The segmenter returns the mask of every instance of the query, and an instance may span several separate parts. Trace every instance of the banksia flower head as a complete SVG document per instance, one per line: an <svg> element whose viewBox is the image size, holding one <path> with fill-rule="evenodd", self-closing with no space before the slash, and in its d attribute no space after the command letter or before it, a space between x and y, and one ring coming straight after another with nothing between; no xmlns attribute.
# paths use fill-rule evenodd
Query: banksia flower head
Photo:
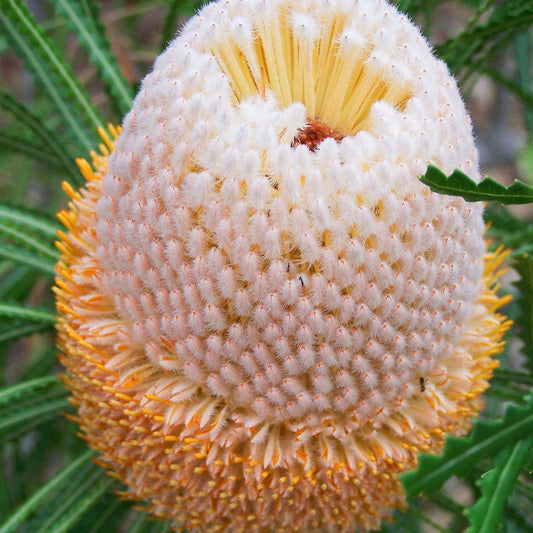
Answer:
<svg viewBox="0 0 533 533"><path fill-rule="evenodd" d="M72 392L79 423L89 444L101 452L100 461L127 485L126 497L149 501L152 514L174 519L176 526L209 531L366 531L375 528L405 501L398 474L416 466L418 452L440 452L445 433L463 434L481 407L480 394L487 386L507 323L496 311L505 301L494 294L502 252L487 253L481 205L433 193L416 179L432 163L448 173L457 168L479 181L477 157L469 121L454 81L411 22L383 0L230 0L211 3L194 17L154 64L120 130L113 129L93 163L79 162L88 184L78 193L66 186L73 202L59 215L69 231L60 235L57 289L58 328L66 383Z"/></svg>

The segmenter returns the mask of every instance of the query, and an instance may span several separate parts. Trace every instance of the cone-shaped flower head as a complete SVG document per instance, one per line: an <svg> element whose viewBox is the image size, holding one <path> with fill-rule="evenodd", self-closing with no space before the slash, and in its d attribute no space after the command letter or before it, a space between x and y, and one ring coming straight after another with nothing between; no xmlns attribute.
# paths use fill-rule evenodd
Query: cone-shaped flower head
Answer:
<svg viewBox="0 0 533 533"><path fill-rule="evenodd" d="M480 179L470 123L454 81L411 22L383 0L226 0L206 6L157 59L115 141L106 139L109 150L81 166L88 183L79 193L70 190L70 209L59 214L69 231L61 236L57 286L60 344L79 421L90 445L101 452L101 461L126 483L128 497L149 500L153 514L172 517L178 526L216 531L332 531L373 529L405 500L397 475L416 466L418 452L441 451L444 433L463 434L481 406L480 393L486 388L506 323L496 311L502 302L493 291L502 254L487 254L481 205L433 193L416 179L432 163L448 173L457 167L474 179Z"/></svg>

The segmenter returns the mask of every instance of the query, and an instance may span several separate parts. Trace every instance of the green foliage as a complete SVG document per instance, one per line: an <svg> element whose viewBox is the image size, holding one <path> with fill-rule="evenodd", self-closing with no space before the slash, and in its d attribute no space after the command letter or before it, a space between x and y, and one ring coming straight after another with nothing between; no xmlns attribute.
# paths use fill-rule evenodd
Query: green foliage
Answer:
<svg viewBox="0 0 533 533"><path fill-rule="evenodd" d="M65 170L74 183L80 183L81 181L78 170L74 162L74 158L60 141L46 125L43 118L34 114L24 105L16 100L8 93L0 90L0 107L11 114L34 135L30 138L20 138L5 131L0 134L1 146L4 151L9 149L22 152L29 156Z"/></svg>
<svg viewBox="0 0 533 533"><path fill-rule="evenodd" d="M512 258L524 254L533 253L533 223L526 220L519 219L506 209L499 205L494 204L488 206L485 212L485 218L489 225L489 236L511 251Z"/></svg>
<svg viewBox="0 0 533 533"><path fill-rule="evenodd" d="M456 170L448 177L435 166L429 165L425 175L421 176L420 180L434 191L443 194L463 197L466 201L494 201L499 202L505 205L533 203L533 187L529 186L521 181L515 180L511 186L505 187L489 177L485 177L481 182L477 183L460 171Z"/></svg>
<svg viewBox="0 0 533 533"><path fill-rule="evenodd" d="M462 475L477 465L480 460L491 456L502 448L527 436L533 432L533 396L528 396L526 406L509 405L502 419L488 422L477 420L468 438L459 438L451 437L447 438L443 453L439 456L431 455L421 455L418 470L411 472L407 472L401 476L403 485L408 497L412 498L422 493L429 493L441 487L444 482L454 475Z"/></svg>
<svg viewBox="0 0 533 533"><path fill-rule="evenodd" d="M43 30L21 0L0 0L0 28L13 45L17 51L25 60L28 67L34 74L35 78L40 84L63 118L71 133L77 140L84 150L89 151L97 144L98 140L94 132L97 127L104 125L96 109L72 72L70 67L61 56L54 44L45 34Z"/></svg>
<svg viewBox="0 0 533 533"><path fill-rule="evenodd" d="M528 30L533 22L533 0L506 0L505 2L483 1L478 3L476 13L461 33L456 37L436 47L436 51L448 64L455 74L461 73L464 80L481 69L489 65L491 61L501 50L504 46L509 45L516 36Z"/></svg>
<svg viewBox="0 0 533 533"><path fill-rule="evenodd" d="M59 13L67 22L68 27L77 35L80 43L88 52L92 63L97 67L101 80L105 82L109 94L122 114L130 110L133 98L132 88L127 84L118 68L116 61L110 50L110 46L102 26L99 22L96 7L90 7L94 2L65 0L51 0Z"/></svg>
<svg viewBox="0 0 533 533"><path fill-rule="evenodd" d="M138 84L157 52L166 46L183 20L204 2L189 0L151 0L147 2L93 2L88 0L32 2L21 0L0 0L0 54L16 54L24 61L27 77L18 85L6 76L0 80L0 173L11 176L10 184L0 179L0 253L0 511L0 533L19 532L136 533L163 533L171 530L169 523L149 520L145 512L132 511L130 502L122 502L111 493L121 488L92 461L93 455L75 435L76 427L62 416L73 412L57 372L54 339L55 312L50 287L59 253L54 244L59 226L55 218L56 205L67 203L59 185L62 179L80 186L83 182L73 158L87 155L100 141L95 128L123 116L131 106L133 91L131 85ZM510 260L516 280L504 288L514 294L514 302L504 311L516 322L508 338L508 352L504 354L487 393L488 407L467 437L448 438L442 456L421 456L418 470L401 476L410 502L405 513L396 512L393 523L384 525L381 533L408 533L425 530L458 533L470 525L467 533L531 532L531 510L533 506L532 449L533 412L533 372L533 213L519 217L501 205L524 204L533 201L533 92L531 83L533 0L463 0L459 2L399 0L395 3L423 26L429 34L439 22L434 11L450 5L470 12L468 21L455 37L436 43L435 49L465 85L486 76L502 90L510 91L519 104L530 138L521 163L526 183L517 181L507 188L489 177L477 184L457 170L449 177L432 165L421 180L438 193L460 196L469 201L489 201L486 218L493 243L511 249ZM475 494L473 503L458 500L447 489L447 481L456 476ZM161 31L150 31L151 41L141 35L146 13L157 13ZM511 365L508 355L512 349L525 359L521 367ZM451 521L443 527L434 517L435 509L447 513ZM503 52L507 68L492 60ZM31 209L14 205L17 198L22 205L32 204ZM19 89L24 84L32 88L23 94ZM32 195L37 188L40 196L36 202Z"/></svg>
<svg viewBox="0 0 533 533"><path fill-rule="evenodd" d="M66 397L66 392L55 376L47 376L0 389L0 443L12 440L31 429L57 417L57 416L70 408Z"/></svg>
<svg viewBox="0 0 533 533"><path fill-rule="evenodd" d="M523 343L521 350L522 354L526 357L526 367L533 372L533 259L531 254L524 254L515 258L514 266L520 277L515 283L518 292L517 301L520 311L519 318L519 327L518 336Z"/></svg>
<svg viewBox="0 0 533 533"><path fill-rule="evenodd" d="M33 512L44 502L49 498L52 493L63 488L67 488L76 483L76 479L84 478L87 473L91 470L96 471L90 461L95 452L87 451L65 468L41 488L9 517L0 526L0 533L10 533L17 531L17 527Z"/></svg>
<svg viewBox="0 0 533 533"><path fill-rule="evenodd" d="M496 456L494 469L486 473L478 483L482 490L482 497L471 507L465 511L470 521L470 526L465 533L495 533L499 528L502 518L505 500L512 494L516 480L522 469L530 458L533 450L533 436L520 441L513 446L507 446Z"/></svg>
<svg viewBox="0 0 533 533"><path fill-rule="evenodd" d="M58 252L53 243L59 228L59 224L43 216L24 209L0 204L0 256L34 268L45 274L54 275L54 266L58 258Z"/></svg>

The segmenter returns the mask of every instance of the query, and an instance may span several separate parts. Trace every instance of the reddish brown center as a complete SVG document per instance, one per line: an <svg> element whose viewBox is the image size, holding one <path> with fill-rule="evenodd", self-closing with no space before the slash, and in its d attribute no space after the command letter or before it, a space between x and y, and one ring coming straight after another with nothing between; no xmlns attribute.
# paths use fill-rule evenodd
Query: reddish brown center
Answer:
<svg viewBox="0 0 533 533"><path fill-rule="evenodd" d="M323 122L316 118L312 119L308 119L306 126L299 130L298 136L296 136L290 146L295 146L304 144L313 152L317 150L318 145L326 138L332 138L339 142L343 137L343 136Z"/></svg>

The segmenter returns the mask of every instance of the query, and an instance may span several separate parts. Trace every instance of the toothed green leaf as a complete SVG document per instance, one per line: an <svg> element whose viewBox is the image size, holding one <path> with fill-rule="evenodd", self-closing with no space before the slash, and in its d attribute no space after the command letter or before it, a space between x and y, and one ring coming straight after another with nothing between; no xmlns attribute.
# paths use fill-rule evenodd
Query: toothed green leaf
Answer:
<svg viewBox="0 0 533 533"><path fill-rule="evenodd" d="M29 210L18 207L9 206L4 204L0 204L0 221L10 222L30 231L35 231L52 242L55 240L57 230L60 229L60 224L56 221L42 215Z"/></svg>
<svg viewBox="0 0 533 533"><path fill-rule="evenodd" d="M448 178L443 172L433 165L429 165L425 175L420 176L420 181L431 188L432 191L443 194L462 197L468 201L495 201L506 205L515 204L523 204L533 202L533 187L517 180L510 186L506 187L500 184L489 177L485 177L481 182L477 183L459 170L455 170Z"/></svg>
<svg viewBox="0 0 533 533"><path fill-rule="evenodd" d="M93 469L83 477L79 476L74 479L60 497L54 499L49 512L39 520L39 527L33 529L34 533L65 533L72 530L73 526L82 518L89 508L93 505L107 492L111 489L112 485L117 483L115 479L107 476L104 470L94 465Z"/></svg>
<svg viewBox="0 0 533 533"><path fill-rule="evenodd" d="M62 387L56 387L37 394L30 394L6 407L0 409L0 443L14 439L36 427L48 421L59 417L66 411L70 410L70 405L66 397L66 390Z"/></svg>
<svg viewBox="0 0 533 533"><path fill-rule="evenodd" d="M0 216L0 237L3 240L13 241L14 244L20 248L24 249L31 253L34 253L54 263L58 258L58 254L52 243L43 243L42 240L31 235L26 231L11 224L7 224L2 221Z"/></svg>
<svg viewBox="0 0 533 533"><path fill-rule="evenodd" d="M477 465L480 459L492 456L508 444L532 433L533 429L533 396L527 396L527 405L523 406L510 405L506 410L502 419L488 422L477 420L469 436L462 438L448 437L442 455L421 455L419 465L416 471L406 473L401 475L401 480L408 498L412 498L422 493L427 493L437 489L448 479L454 475L460 475Z"/></svg>
<svg viewBox="0 0 533 533"><path fill-rule="evenodd" d="M74 158L68 151L63 143L58 139L57 135L47 128L43 119L37 116L33 113L25 106L13 98L10 94L5 91L0 90L0 107L8 112L20 123L24 124L34 135L39 142L39 146L33 146L33 143L16 144L17 139L2 132L1 143L2 149L16 149L25 153L30 156L40 160L44 160L49 164L60 166L66 170L74 183L82 184L82 182L79 171L75 163Z"/></svg>
<svg viewBox="0 0 533 533"><path fill-rule="evenodd" d="M478 11L464 28L460 34L436 46L436 51L447 63L453 72L457 74L464 69L463 80L474 72L489 64L491 60L516 36L529 29L533 21L533 3L528 0L507 0L503 2L485 1L479 3Z"/></svg>
<svg viewBox="0 0 533 533"><path fill-rule="evenodd" d="M3 524L0 524L0 533L12 533L17 531L19 525L23 524L29 515L33 512L57 490L74 482L83 468L91 465L91 459L94 455L94 451L87 451L66 467L37 491L9 517L6 520Z"/></svg>
<svg viewBox="0 0 533 533"><path fill-rule="evenodd" d="M35 379L0 389L0 409L1 409L15 402L23 402L31 397L51 390L54 391L59 391L63 396L65 393L63 386L57 376L46 376Z"/></svg>
<svg viewBox="0 0 533 533"><path fill-rule="evenodd" d="M533 447L533 436L508 446L497 455L494 469L488 472L483 476L478 484L480 486L482 495L473 506L466 510L465 512L471 524L465 533L494 533L498 530L502 520L503 510L506 499L513 493L515 482L520 472L530 457Z"/></svg>
<svg viewBox="0 0 533 533"><path fill-rule="evenodd" d="M72 134L87 152L98 145L98 138L96 134L96 128L103 125L101 118L69 66L61 56L54 44L45 34L43 30L21 0L0 0L0 28L26 62L27 65L50 99Z"/></svg>
<svg viewBox="0 0 533 533"><path fill-rule="evenodd" d="M45 217L24 209L0 204L0 256L8 258L37 268L48 274L55 274L54 266L58 259L59 255L54 243L59 224Z"/></svg>
<svg viewBox="0 0 533 533"><path fill-rule="evenodd" d="M99 28L93 12L91 18L83 9L85 2L78 0L50 0L55 6L58 12L66 21L68 26L76 35L82 47L86 49L92 62L98 70L101 79L105 83L110 95L122 114L128 112L131 107L133 99L133 91L123 77L110 50L109 42L105 39L103 31Z"/></svg>
<svg viewBox="0 0 533 533"><path fill-rule="evenodd" d="M22 265L30 266L34 269L38 270L47 275L51 276L55 275L55 262L49 258L37 255L23 248L0 242L0 256L9 259Z"/></svg>
<svg viewBox="0 0 533 533"><path fill-rule="evenodd" d="M7 151L14 153L18 153L36 161L43 163L52 167L61 168L63 167L61 163L41 145L36 143L31 139L11 134L4 131L0 131L0 150L4 152Z"/></svg>
<svg viewBox="0 0 533 533"><path fill-rule="evenodd" d="M485 211L485 220L489 223L488 232L488 237L496 239L497 244L503 244L505 248L509 249L512 258L525 254L533 254L533 223L518 218L512 214L509 210L498 204L491 204Z"/></svg>

